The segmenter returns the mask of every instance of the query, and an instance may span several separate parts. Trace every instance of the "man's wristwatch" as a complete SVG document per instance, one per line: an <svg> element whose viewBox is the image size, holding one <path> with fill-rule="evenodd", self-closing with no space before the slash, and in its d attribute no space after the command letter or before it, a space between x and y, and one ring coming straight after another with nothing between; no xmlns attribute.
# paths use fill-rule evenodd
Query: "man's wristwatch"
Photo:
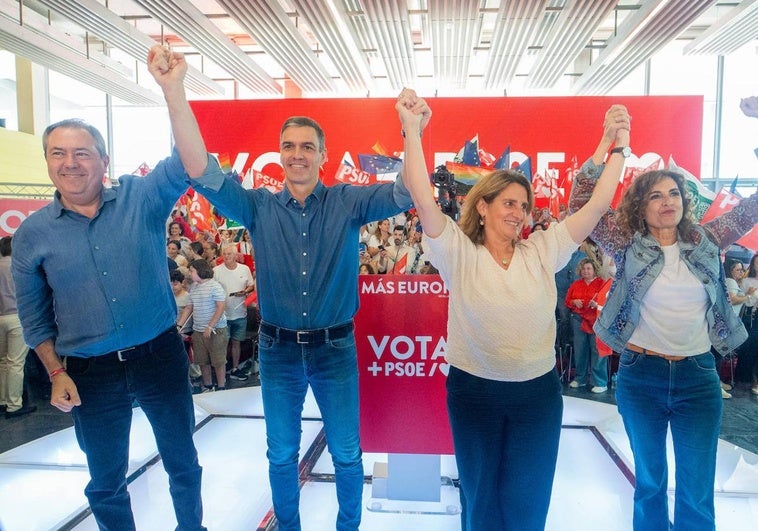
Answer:
<svg viewBox="0 0 758 531"><path fill-rule="evenodd" d="M624 147L616 147L610 150L609 154L619 153L625 158L629 158L631 154L631 150L630 147L626 146Z"/></svg>

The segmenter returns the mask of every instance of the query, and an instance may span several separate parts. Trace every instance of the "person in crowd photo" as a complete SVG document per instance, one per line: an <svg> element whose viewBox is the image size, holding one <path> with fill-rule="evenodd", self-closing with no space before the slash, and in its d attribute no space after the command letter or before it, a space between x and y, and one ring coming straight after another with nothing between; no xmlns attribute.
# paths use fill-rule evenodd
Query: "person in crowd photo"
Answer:
<svg viewBox="0 0 758 531"><path fill-rule="evenodd" d="M573 388L585 387L588 383L592 384L591 392L600 394L608 390L608 365L607 358L599 355L593 327L598 313L598 305L595 298L605 282L598 275L598 265L591 258L583 258L578 265L579 279L570 285L563 303L572 311L572 320L573 354L575 369L575 375L568 387Z"/></svg>
<svg viewBox="0 0 758 531"><path fill-rule="evenodd" d="M723 406L720 385L711 345L722 355L734 350L747 338L746 330L731 307L725 284L725 273L719 253L758 223L758 193L740 202L732 211L700 226L694 221L683 175L669 170L654 170L635 177L616 210L607 212L591 235L604 252L614 258L617 269L611 291L594 327L597 337L620 355L616 399L633 452L635 469L633 525L635 531L708 530L715 529L714 490L717 444ZM569 203L570 213L584 206L596 184L591 174L580 174L574 182ZM669 429L673 440L676 486L672 528L669 521L666 440Z"/></svg>
<svg viewBox="0 0 758 531"><path fill-rule="evenodd" d="M176 240L169 240L166 246L167 256L176 263L177 267L187 267L188 263L186 258L180 254L181 248L181 243Z"/></svg>
<svg viewBox="0 0 758 531"><path fill-rule="evenodd" d="M413 247L409 245L406 239L405 229L403 225L396 225L393 230L392 236L390 240L390 246L386 247L385 260L382 268L389 274L403 274L410 273L411 268L416 262L416 251Z"/></svg>
<svg viewBox="0 0 758 531"><path fill-rule="evenodd" d="M532 186L524 175L512 170L495 171L481 178L468 193L459 224L443 214L433 197L419 134L420 127L429 117L429 107L411 90L403 88L396 105L404 132L405 170L402 175L422 223L430 257L449 289L446 361L451 365L447 379L447 402L460 481L461 527L467 531L500 529L541 530L545 527L556 463L562 416L561 387L555 369L555 308L557 300L554 277L607 210L615 192L625 162L620 150L612 150L604 168L600 167L611 144L629 146L630 118L624 106L614 104L605 114L602 137L592 158L581 169L601 179L594 195L581 210L524 240L519 238L534 205ZM525 329L547 331L539 334L524 334Z"/></svg>
<svg viewBox="0 0 758 531"><path fill-rule="evenodd" d="M24 368L29 348L24 342L21 325L18 314L16 298L16 291L11 271L12 251L12 236L5 236L0 239L0 411L4 411L6 418L13 418L36 412L37 406L23 404Z"/></svg>
<svg viewBox="0 0 758 531"><path fill-rule="evenodd" d="M275 515L280 531L300 529L298 459L301 436L301 414L307 390L310 385L322 416L328 449L334 465L338 511L336 527L341 530L357 530L360 523L364 475L359 435L358 370L353 318L358 308L358 249L360 228L371 220L384 219L410 208L411 199L401 180L367 186L338 185L326 187L319 179L319 169L326 158L325 135L320 125L309 117L293 116L284 121L280 133L280 161L284 171L284 189L275 194L263 188L247 190L235 179L218 175L184 181L211 201L223 215L240 223L249 231L256 254L256 281L261 322L258 341L259 367L267 437L270 482Z"/></svg>
<svg viewBox="0 0 758 531"><path fill-rule="evenodd" d="M391 239L391 227L389 219L384 219L376 224L376 228L374 232L368 240L368 252L372 258L378 259L377 255L381 252L380 251L391 245L390 239Z"/></svg>
<svg viewBox="0 0 758 531"><path fill-rule="evenodd" d="M190 238L185 235L185 228L183 224L178 221L171 221L168 226L168 232L167 241L179 241L181 245L185 243L187 244L191 242Z"/></svg>
<svg viewBox="0 0 758 531"><path fill-rule="evenodd" d="M739 382L749 382L752 395L758 395L758 310L756 289L758 291L758 254L754 254L750 261L746 275L741 281L740 285L744 293L749 293L742 314L742 321L748 333L748 339L738 348L737 365L735 372L735 380Z"/></svg>
<svg viewBox="0 0 758 531"><path fill-rule="evenodd" d="M228 342L229 338L225 310L227 297L223 286L215 280L213 270L206 260L199 259L189 263L189 269L194 285L189 294L190 300L183 310L177 321L177 328L184 328L188 319L192 316L192 330L193 362L200 366L203 386L202 393L226 390L226 363ZM216 385L212 384L215 375Z"/></svg>
<svg viewBox="0 0 758 531"><path fill-rule="evenodd" d="M230 378L240 381L245 381L249 378L244 370L240 369L241 343L246 339L247 325L247 306L245 306L245 299L254 289L254 283L252 273L246 265L238 263L238 256L237 245L233 242L228 242L222 245L222 253L223 263L213 268L214 279L221 284L227 296L226 300L225 313L228 330L231 365Z"/></svg>
<svg viewBox="0 0 758 531"><path fill-rule="evenodd" d="M104 138L96 128L79 119L67 119L49 126L43 133L42 142L48 174L56 189L52 203L31 214L15 232L12 269L17 289L18 309L26 343L34 348L52 380L51 405L72 414L77 441L86 456L90 480L84 491L99 529L126 531L136 529L125 475L129 466L129 439L133 401L141 407L151 425L167 476L178 530L202 530L201 470L193 440L195 417L188 375L188 358L175 325L176 310L166 265L165 221L186 187L186 174L196 177L218 169L210 160L181 85L188 66L183 56L156 45L148 51L148 68L165 95L176 148L170 157L158 163L146 177L122 176L117 187L105 188L103 182L109 163Z"/></svg>

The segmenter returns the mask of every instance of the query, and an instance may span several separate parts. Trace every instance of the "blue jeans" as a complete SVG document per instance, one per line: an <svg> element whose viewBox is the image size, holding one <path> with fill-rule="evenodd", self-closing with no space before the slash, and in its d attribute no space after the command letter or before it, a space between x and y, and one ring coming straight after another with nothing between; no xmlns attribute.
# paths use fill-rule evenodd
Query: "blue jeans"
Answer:
<svg viewBox="0 0 758 531"><path fill-rule="evenodd" d="M359 437L359 406L357 354L354 335L350 333L346 338L316 344L301 344L280 340L261 332L259 336L259 365L268 447L269 473L274 509L280 531L300 530L298 456L301 437L301 418L307 388L310 384L322 416L328 448L334 465L337 496L339 508L336 529L356 531L360 523L364 475Z"/></svg>
<svg viewBox="0 0 758 531"><path fill-rule="evenodd" d="M126 479L133 400L137 401L151 424L164 467L169 477L169 486L179 530L196 531L202 529L201 469L192 437L195 425L194 409L188 375L188 359L180 335L175 331L162 334L154 343L152 352L142 358L121 362L111 355L87 358L67 357L67 370L76 385L82 404L72 410L76 436L80 447L86 455L91 479L84 491L100 530L126 531L135 529Z"/></svg>
<svg viewBox="0 0 758 531"><path fill-rule="evenodd" d="M601 357L598 352L595 334L589 334L581 330L581 318L572 313L571 321L573 329L573 343L574 353L575 375L574 380L583 385L587 383L587 378L588 366L592 376L589 382L596 386L603 387L607 387L608 383L608 361L606 357Z"/></svg>
<svg viewBox="0 0 758 531"><path fill-rule="evenodd" d="M633 527L635 531L669 531L667 487L668 475L666 452L667 427L671 430L676 468L675 477L676 485L673 529L684 531L702 531L715 529L714 517L714 485L717 443L723 405L714 357L708 352L676 362L670 362L660 357L648 356L625 350L620 357L616 396L619 411L623 419L634 456L635 468L635 485Z"/></svg>
<svg viewBox="0 0 758 531"><path fill-rule="evenodd" d="M460 495L462 507L461 522L462 531L489 531L494 530L543 531L548 510L556 464L563 408L560 383L555 370L526 382L501 382L477 377L451 366L447 381L447 402L460 481Z"/></svg>

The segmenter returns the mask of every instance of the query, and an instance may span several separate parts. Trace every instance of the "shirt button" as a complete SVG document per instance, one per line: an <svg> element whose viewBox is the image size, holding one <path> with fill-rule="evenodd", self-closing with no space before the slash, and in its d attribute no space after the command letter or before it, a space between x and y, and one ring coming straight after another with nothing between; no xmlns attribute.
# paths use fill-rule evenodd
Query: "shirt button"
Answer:
<svg viewBox="0 0 758 531"><path fill-rule="evenodd" d="M303 275L305 276L307 274L306 271L303 271L302 274Z"/></svg>
<svg viewBox="0 0 758 531"><path fill-rule="evenodd" d="M302 294L303 296L307 296L307 292L303 292Z"/></svg>
<svg viewBox="0 0 758 531"><path fill-rule="evenodd" d="M307 252L303 252L303 256L307 256Z"/></svg>
<svg viewBox="0 0 758 531"><path fill-rule="evenodd" d="M124 328L124 324L121 324L120 323L119 328L122 329Z"/></svg>
<svg viewBox="0 0 758 531"><path fill-rule="evenodd" d="M112 302L116 302L117 299L114 297L113 299L112 297Z"/></svg>
<svg viewBox="0 0 758 531"><path fill-rule="evenodd" d="M99 250L100 249L99 246L94 246L95 251L96 250Z"/></svg>
<svg viewBox="0 0 758 531"><path fill-rule="evenodd" d="M302 314L304 317L307 316L307 312L303 312L303 314Z"/></svg>
<svg viewBox="0 0 758 531"><path fill-rule="evenodd" d="M305 217L306 215L305 211L304 213L303 211L302 216Z"/></svg>
<svg viewBox="0 0 758 531"><path fill-rule="evenodd" d="M107 276L108 272L107 274L107 271L104 271L103 274L103 276Z"/></svg>
<svg viewBox="0 0 758 531"><path fill-rule="evenodd" d="M303 232L302 235L305 237L307 233Z"/></svg>

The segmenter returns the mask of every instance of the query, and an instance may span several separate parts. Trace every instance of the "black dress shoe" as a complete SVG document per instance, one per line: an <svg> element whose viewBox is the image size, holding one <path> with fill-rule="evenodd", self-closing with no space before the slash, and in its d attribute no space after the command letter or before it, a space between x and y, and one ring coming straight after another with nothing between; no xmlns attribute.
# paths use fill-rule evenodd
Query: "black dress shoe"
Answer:
<svg viewBox="0 0 758 531"><path fill-rule="evenodd" d="M25 406L17 410L12 412L8 411L5 412L5 418L9 418L8 419L22 416L36 411L38 406Z"/></svg>

